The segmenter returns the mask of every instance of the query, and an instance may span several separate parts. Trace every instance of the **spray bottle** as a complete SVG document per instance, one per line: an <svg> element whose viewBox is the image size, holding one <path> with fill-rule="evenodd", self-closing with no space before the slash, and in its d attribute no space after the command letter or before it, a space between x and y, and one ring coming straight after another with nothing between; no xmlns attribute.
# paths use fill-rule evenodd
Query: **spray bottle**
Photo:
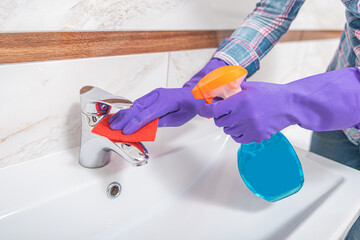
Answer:
<svg viewBox="0 0 360 240"><path fill-rule="evenodd" d="M239 173L247 187L257 196L271 202L274 202L290 196L297 192L302 188L304 181L302 166L294 149L290 143L282 133L278 132L260 143L241 144L238 150L237 156ZM241 84L246 78L247 74L247 70L240 66L229 65L218 68L209 73L201 79L193 89L192 92L196 99L205 99L207 104L212 104L214 98L219 99L225 99L242 91Z"/></svg>

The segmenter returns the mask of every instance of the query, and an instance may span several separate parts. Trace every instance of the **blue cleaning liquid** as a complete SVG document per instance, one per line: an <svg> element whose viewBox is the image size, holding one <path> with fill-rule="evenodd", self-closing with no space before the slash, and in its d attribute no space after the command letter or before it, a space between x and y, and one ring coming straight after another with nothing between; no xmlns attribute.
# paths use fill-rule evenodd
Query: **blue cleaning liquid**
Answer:
<svg viewBox="0 0 360 240"><path fill-rule="evenodd" d="M279 132L268 139L264 140L260 143L242 144L241 145L238 151L238 167L240 175L247 186L255 195L268 201L273 202L283 199L299 191L303 185L304 181L302 166L295 151L290 143L283 134Z"/></svg>

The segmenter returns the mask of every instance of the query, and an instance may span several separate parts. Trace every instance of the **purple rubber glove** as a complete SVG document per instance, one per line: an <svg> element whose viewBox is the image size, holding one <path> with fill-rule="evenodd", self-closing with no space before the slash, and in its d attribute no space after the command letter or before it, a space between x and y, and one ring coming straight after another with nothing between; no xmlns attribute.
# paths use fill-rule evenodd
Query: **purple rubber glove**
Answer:
<svg viewBox="0 0 360 240"><path fill-rule="evenodd" d="M226 134L231 135L236 142L243 143L261 142L262 140L270 138L274 134L290 125L297 124L302 127L310 130L323 131L339 130L355 126L360 123L360 73L358 68L347 68L339 70L325 73L312 76L293 82L284 85L260 82L243 82L241 86L243 91L232 96L222 101L211 104L205 104L197 110L199 115L208 118L214 118L215 124L219 127L223 127Z"/></svg>
<svg viewBox="0 0 360 240"><path fill-rule="evenodd" d="M171 88L173 89L159 88L154 90L142 97L136 100L130 109L122 110L117 113L109 119L110 128L114 130L121 130L122 128L124 134L132 134L148 123L160 117L158 127L170 127L181 126L196 116L198 107L204 104L205 100L196 100L192 94L191 90L203 76L217 68L227 65L225 62L219 59L213 58L206 64L202 70L193 76L191 80L186 83L183 88Z"/></svg>

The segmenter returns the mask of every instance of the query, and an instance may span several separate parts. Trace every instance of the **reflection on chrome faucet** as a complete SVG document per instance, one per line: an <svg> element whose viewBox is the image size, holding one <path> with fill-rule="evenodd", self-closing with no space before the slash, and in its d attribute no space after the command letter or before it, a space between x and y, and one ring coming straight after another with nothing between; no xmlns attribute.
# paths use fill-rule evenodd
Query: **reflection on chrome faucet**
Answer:
<svg viewBox="0 0 360 240"><path fill-rule="evenodd" d="M125 98L113 95L96 87L90 86L85 86L80 91L80 99L82 123L81 134L81 141L79 163L83 166L89 168L97 168L102 167L109 163L112 151L116 153L135 166L140 166L146 164L149 158L148 153L144 145L140 143L143 149L143 152L131 145L113 142L105 137L92 133L92 129L106 116L112 113L115 113L120 110L130 108L133 103L129 100Z"/></svg>

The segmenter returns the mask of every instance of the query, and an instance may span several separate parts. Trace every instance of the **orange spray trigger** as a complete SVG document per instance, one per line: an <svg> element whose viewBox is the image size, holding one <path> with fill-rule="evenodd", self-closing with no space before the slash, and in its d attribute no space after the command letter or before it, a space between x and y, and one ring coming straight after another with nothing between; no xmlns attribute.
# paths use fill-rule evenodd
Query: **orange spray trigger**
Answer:
<svg viewBox="0 0 360 240"><path fill-rule="evenodd" d="M205 99L206 103L212 103L213 98L218 97L225 99L241 91L240 85L247 75L247 70L241 66L229 65L215 69L203 77L192 90L192 93L196 99Z"/></svg>

